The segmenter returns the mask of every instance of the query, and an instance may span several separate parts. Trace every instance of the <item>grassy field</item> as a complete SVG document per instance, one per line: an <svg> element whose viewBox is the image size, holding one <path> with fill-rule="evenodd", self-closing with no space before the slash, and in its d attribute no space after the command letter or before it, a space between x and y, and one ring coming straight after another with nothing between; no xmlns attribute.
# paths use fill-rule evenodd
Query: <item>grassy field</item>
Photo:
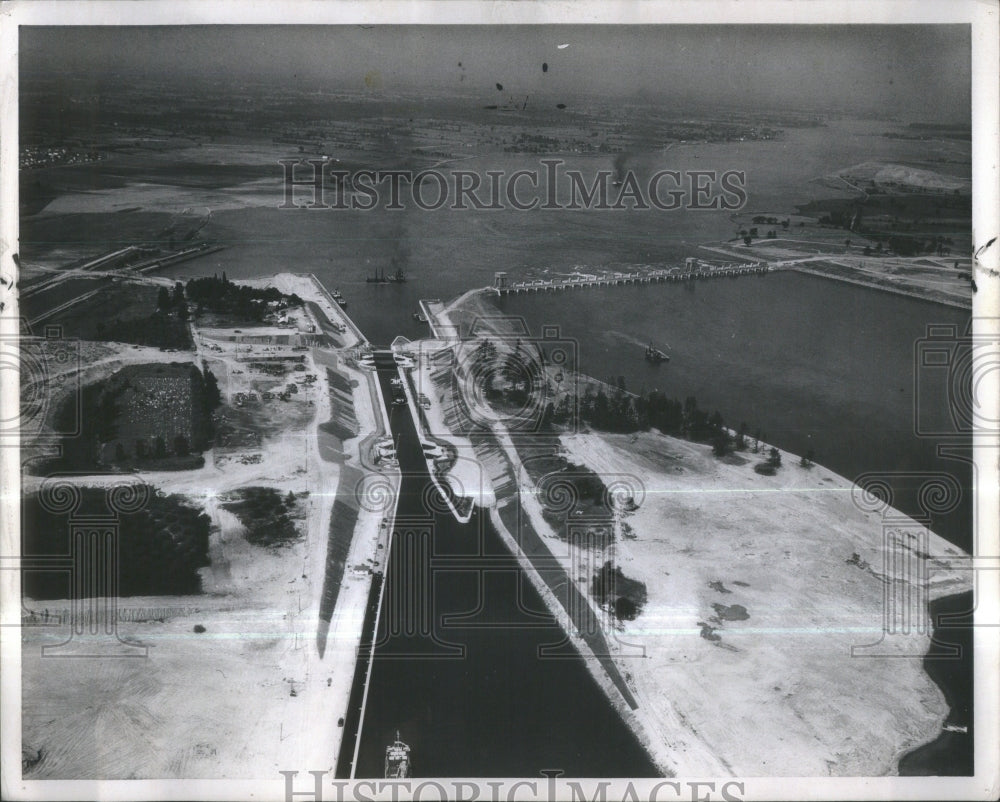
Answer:
<svg viewBox="0 0 1000 802"><path fill-rule="evenodd" d="M108 285L104 291L96 296L49 318L46 323L62 326L63 337L97 341L111 341L188 350L192 344L187 325L173 316L164 316L160 322L151 320L157 305L158 288L151 285L122 283Z"/></svg>

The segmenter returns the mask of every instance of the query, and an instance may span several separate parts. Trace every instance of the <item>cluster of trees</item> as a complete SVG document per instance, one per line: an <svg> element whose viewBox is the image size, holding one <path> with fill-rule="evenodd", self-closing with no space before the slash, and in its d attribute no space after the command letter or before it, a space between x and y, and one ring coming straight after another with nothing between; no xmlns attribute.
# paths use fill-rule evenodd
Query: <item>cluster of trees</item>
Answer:
<svg viewBox="0 0 1000 802"><path fill-rule="evenodd" d="M207 447L214 435L213 411L221 402L221 394L216 377L206 367L202 375L193 364L185 366L191 382L192 410L191 429L192 441L181 434L169 439L152 429L145 427L137 430L134 422L129 423L128 430L136 435L134 441L122 442L121 421L131 419L129 404L134 388L131 378L150 368L147 364L125 367L106 379L85 385L78 395L64 398L55 412L55 424L58 431L74 431L79 428L77 435L63 438L61 454L50 461L49 470L83 470L90 471L104 467L107 460L120 467L151 459L162 460L171 456L188 457L192 451L201 452ZM113 454L102 455L103 445L116 441ZM155 426L155 422L148 422L149 427Z"/></svg>
<svg viewBox="0 0 1000 802"><path fill-rule="evenodd" d="M490 339L484 339L472 354L472 370L477 379L486 398L491 401L505 401L520 408L524 407L528 401L541 387L544 381L544 375L538 353L517 339L512 350L501 356L495 344Z"/></svg>
<svg viewBox="0 0 1000 802"><path fill-rule="evenodd" d="M885 229L900 231L924 228L935 223L934 218L940 217L943 210L951 206L949 202L929 208L926 203L921 206L911 198L893 197L873 204L853 203L831 208L819 218L819 224L839 227L856 232L876 242L875 246L866 245L863 250L865 256L879 256L888 253L906 257L927 254L948 255L954 243L952 238L942 235L924 237L895 233L889 235ZM876 221L882 230L863 225L865 212L882 214L881 222ZM957 215L964 211L960 206Z"/></svg>
<svg viewBox="0 0 1000 802"><path fill-rule="evenodd" d="M192 344L189 328L175 317L155 313L146 318L119 319L114 317L110 322L98 321L96 325L96 336L99 340L128 343L164 349L188 350Z"/></svg>
<svg viewBox="0 0 1000 802"><path fill-rule="evenodd" d="M569 425L574 415L593 428L616 433L633 433L654 428L665 434L712 444L714 453L721 457L734 450L759 452L761 441L767 438L758 428L751 437L747 422L742 422L734 435L730 433L720 412L701 409L694 396L688 396L683 402L658 391L641 391L638 395L628 392L624 376L619 376L616 381L597 386L589 385L583 396L577 399L567 392L557 403L549 402L543 413L542 428ZM473 353L473 369L488 400L523 404L544 385L545 377L539 359L517 341L513 350L503 357L491 340L484 339ZM781 465L780 452L771 447L766 464L775 469ZM802 460L802 465L808 466L814 457L811 448Z"/></svg>
<svg viewBox="0 0 1000 802"><path fill-rule="evenodd" d="M185 322L190 318L190 313L185 296L184 285L180 282L176 282L172 292L165 287L160 287L157 300L157 314L166 315L175 314L178 319Z"/></svg>
<svg viewBox="0 0 1000 802"><path fill-rule="evenodd" d="M261 487L248 487L240 490L238 500L226 502L222 506L236 515L246 530L245 536L248 541L256 545L278 547L290 544L299 538L299 532L294 520L298 515L296 495L290 491L283 497L275 488Z"/></svg>
<svg viewBox="0 0 1000 802"><path fill-rule="evenodd" d="M481 365L492 361L496 359L498 355L498 350L492 340L487 339L483 339L474 352L473 357L473 361L474 365Z"/></svg>
<svg viewBox="0 0 1000 802"><path fill-rule="evenodd" d="M755 466L755 470L759 473L766 475L773 475L781 465L781 453L773 447L768 450L768 456L765 462L760 463ZM806 466L807 462L806 458L803 458L801 465Z"/></svg>
<svg viewBox="0 0 1000 802"><path fill-rule="evenodd" d="M156 488L147 487L148 499L142 510L119 515L118 558L119 581L118 592L119 596L188 594L201 592L198 569L208 565L208 545L211 521L207 515L178 496L161 494ZM35 555L65 555L69 527L68 514L51 512L42 505L37 494L25 499L23 526L24 547L27 553ZM23 593L37 599L64 599L69 597L69 574L63 570L43 571L31 570L23 573ZM104 488L80 488L81 504L75 515L107 515ZM84 597L100 592L101 588L92 586L97 577L82 576Z"/></svg>
<svg viewBox="0 0 1000 802"><path fill-rule="evenodd" d="M908 236L894 235L889 237L887 242L889 251L901 256L914 256L922 254L929 254L946 255L950 254L950 248L954 243L953 239L939 235L933 238L925 240ZM884 252L882 241L878 240L874 250L869 245L864 248L865 256L880 255Z"/></svg>
<svg viewBox="0 0 1000 802"><path fill-rule="evenodd" d="M612 613L620 620L634 620L641 612L648 599L647 586L643 583L625 576L619 566L615 566L608 560L592 577L591 592L600 604L608 604Z"/></svg>
<svg viewBox="0 0 1000 802"><path fill-rule="evenodd" d="M138 460L144 460L151 459L162 460L170 456L167 449L167 444L164 437L158 435L153 438L152 446L143 438L137 438L135 442L135 455ZM183 435L177 435L171 443L172 453L179 457L186 457L190 455L190 445L187 438ZM115 446L115 462L121 465L129 461L129 455L123 443L118 441Z"/></svg>
<svg viewBox="0 0 1000 802"><path fill-rule="evenodd" d="M62 432L77 432L77 436L69 436L62 439L61 452L49 466L48 470L88 470L96 466L96 455L100 444L116 438L120 411L119 398L124 388L122 383L115 381L115 376L110 379L83 386L77 396L72 395L63 399L56 410L55 421L56 430Z"/></svg>
<svg viewBox="0 0 1000 802"><path fill-rule="evenodd" d="M654 428L665 434L711 444L715 455L721 457L733 451L751 450L754 454L760 452L762 441L767 438L758 427L751 436L747 422L741 422L735 434L730 433L719 410L709 412L700 408L694 396L688 396L683 403L658 391L648 392L644 390L638 395L627 393L624 377L619 377L615 385L606 384L596 391L590 387L580 400L577 412L580 420L597 429L621 433L631 433ZM571 396L565 395L557 405L549 404L545 414L545 424L560 426L569 423L573 413ZM775 469L781 466L781 453L775 448L769 448L765 464ZM810 448L800 462L804 466L811 465L815 452Z"/></svg>
<svg viewBox="0 0 1000 802"><path fill-rule="evenodd" d="M744 244L749 245L756 239L760 237L760 233L758 228L755 226L748 228L741 228L738 232L738 237L743 239ZM779 221L774 217L754 216L753 223L765 223L777 225ZM766 237L772 239L776 238L777 234L775 229L771 229L766 231ZM788 229L790 223L789 219L780 220L780 224L784 229Z"/></svg>
<svg viewBox="0 0 1000 802"><path fill-rule="evenodd" d="M236 284L229 281L224 271L222 275L188 280L186 287L187 299L197 305L196 312L207 311L232 315L241 320L260 322L269 311L268 304L276 301L278 309L303 305L303 300L295 294L286 295L273 287L259 288Z"/></svg>
<svg viewBox="0 0 1000 802"><path fill-rule="evenodd" d="M725 428L723 418L717 410L711 413L699 408L695 396L688 396L683 403L658 391L643 391L638 395L631 394L626 389L624 377L618 377L616 384L602 386L595 391L590 386L580 400L578 412L580 419L597 429L627 433L655 428L666 434L689 437L698 441L710 441ZM572 398L567 395L556 405L550 404L546 414L547 422L559 425L568 423L572 414Z"/></svg>
<svg viewBox="0 0 1000 802"><path fill-rule="evenodd" d="M778 225L779 221L777 217L768 217L761 215L753 217L752 222L759 225L759 224ZM780 221L780 225L784 228L788 228L790 224L790 219L785 219Z"/></svg>
<svg viewBox="0 0 1000 802"><path fill-rule="evenodd" d="M204 392L202 398L204 413L210 417L212 412L221 404L222 398L217 379L210 369L203 362Z"/></svg>
<svg viewBox="0 0 1000 802"><path fill-rule="evenodd" d="M551 465L544 466L537 460L529 460L526 465L541 494L542 500L542 515L559 536L566 537L567 509L554 509L550 503L558 494L553 494L552 482L558 486L572 485L572 492L575 503L574 510L608 512L606 508L606 486L599 475L585 466L559 460L562 464L554 469Z"/></svg>
<svg viewBox="0 0 1000 802"><path fill-rule="evenodd" d="M738 236L743 239L744 244L749 245L760 236L758 227L752 227L750 228L741 228L738 233ZM775 217L767 217L759 215L753 218L753 222L758 224L765 223L773 225L777 225L780 221ZM766 232L766 237L770 239L775 239L777 235L775 228ZM781 227L787 230L790 224L790 219L783 219L780 222Z"/></svg>
<svg viewBox="0 0 1000 802"><path fill-rule="evenodd" d="M193 344L187 323L189 312L184 296L183 284L177 283L172 293L167 287L161 287L158 294L156 309L146 317L126 318L115 317L108 321L97 321L95 329L95 335L98 340L129 343L145 346L183 350L189 349Z"/></svg>

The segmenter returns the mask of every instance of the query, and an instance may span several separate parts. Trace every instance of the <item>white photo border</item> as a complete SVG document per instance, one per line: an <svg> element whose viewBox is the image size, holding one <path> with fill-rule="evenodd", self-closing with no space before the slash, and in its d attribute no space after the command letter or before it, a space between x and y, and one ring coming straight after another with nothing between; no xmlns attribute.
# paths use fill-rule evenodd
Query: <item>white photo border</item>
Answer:
<svg viewBox="0 0 1000 802"><path fill-rule="evenodd" d="M20 26L66 26L434 24L709 24L746 25L766 20L767 24L970 24L972 73L972 140L974 269L978 286L972 309L979 336L1000 334L1000 126L998 122L1000 13L997 0L938 2L915 0L746 0L699 0L619 2L544 0L537 2L475 2L471 0L358 1L292 0L270 4L232 0L17 0L0 4L0 274L0 337L17 337L16 264L18 244L18 30ZM741 799L995 799L998 795L998 756L1000 752L1000 710L997 678L1000 674L1000 556L998 438L976 432L973 445L979 480L975 495L976 622L975 641L975 777L799 778L683 778L679 793L659 780L609 780L603 799L648 798L656 786L659 799L721 798L723 786L730 782L729 793ZM277 776L271 781L189 780L90 781L21 780L18 758L21 742L20 571L0 569L0 681L2 685L2 728L0 738L4 770L0 795L6 799L120 799L285 800L285 777ZM20 538L20 464L16 447L0 449L3 502L0 517L0 568L17 567ZM449 798L478 789L478 799L507 798L514 780L464 780L461 787L454 778L438 780ZM325 781L322 799L390 798L388 789L378 794L379 782L336 783ZM518 799L569 798L563 777L555 787L536 776L514 790ZM18 408L18 383L13 371L3 371L0 398L5 418ZM311 799L308 767L302 767L295 783L296 802ZM992 372L980 400L1000 407L997 371ZM593 779L580 781L588 799L603 787ZM440 791L429 785L423 798L436 798Z"/></svg>

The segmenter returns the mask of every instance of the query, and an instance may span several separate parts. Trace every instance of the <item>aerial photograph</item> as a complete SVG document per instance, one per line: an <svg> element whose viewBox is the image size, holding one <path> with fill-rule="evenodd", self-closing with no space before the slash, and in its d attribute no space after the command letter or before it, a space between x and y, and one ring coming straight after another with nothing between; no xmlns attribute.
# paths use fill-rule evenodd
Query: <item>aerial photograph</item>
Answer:
<svg viewBox="0 0 1000 802"><path fill-rule="evenodd" d="M660 780L660 799L698 798L670 778L718 778L710 798L742 799L756 778L970 777L976 774L973 615L975 369L973 199L972 48L969 24L777 25L375 25L21 26L17 58L19 425L20 781L261 780L305 798L334 798L335 781L371 780L368 799L420 778L533 778L544 797L546 777ZM571 785L560 798L592 798L591 786Z"/></svg>

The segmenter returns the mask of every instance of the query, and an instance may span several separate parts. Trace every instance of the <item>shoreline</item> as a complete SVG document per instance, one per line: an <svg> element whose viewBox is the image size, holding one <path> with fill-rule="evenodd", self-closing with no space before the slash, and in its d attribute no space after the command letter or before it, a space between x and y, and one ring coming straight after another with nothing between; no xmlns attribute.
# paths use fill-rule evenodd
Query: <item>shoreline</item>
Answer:
<svg viewBox="0 0 1000 802"><path fill-rule="evenodd" d="M786 268L799 273L842 282L869 289L878 290L924 302L939 304L969 312L973 311L971 297L968 305L948 299L928 296L906 289L876 284L851 277L828 274L820 271L796 265Z"/></svg>
<svg viewBox="0 0 1000 802"><path fill-rule="evenodd" d="M354 335L354 339L334 348L332 364L324 361L325 367L353 380L352 406L359 425L357 434L342 441L343 451L339 460L344 476L361 477L355 487L347 488L338 483L334 505L342 501L357 509L350 543L343 557L342 573L336 580L336 602L331 612L321 657L333 663L333 676L344 702L338 707L342 713L329 749L333 761L330 770L334 776L341 775L349 737L355 737L354 748L350 750L351 775L354 770L364 722L364 709L367 698L367 684L362 695L360 712L354 733L349 732L347 725L353 714L350 704L356 693L355 680L359 665L366 664L366 682L370 673L375 644L373 637L368 655L362 655L370 608L374 605L376 623L381 612L386 564L392 547L395 513L398 502L400 479L398 468L391 466L376 467L371 460L371 445L391 431L380 383L373 372L350 366L340 359L340 354L366 348L369 341L314 273L286 274L309 281L323 304L316 309ZM374 495L387 488L391 494L391 505L366 505L359 496L362 487ZM332 419L333 397L328 386L325 423ZM331 566L329 554L326 559L327 571ZM359 566L371 566L359 573ZM276 282L282 273L270 278ZM333 551L332 532L329 550ZM316 436L320 438L320 429L317 425ZM334 524L331 510L330 527ZM321 320L320 330L326 329Z"/></svg>
<svg viewBox="0 0 1000 802"><path fill-rule="evenodd" d="M762 257L757 257L770 266L770 272L792 271L843 282L870 289L883 291L921 301L943 305L971 312L974 294L970 291L968 303L944 296L933 296L905 286L892 284L881 284L865 279L863 271L856 276L851 276L827 273L809 267L809 262L832 260L843 254L830 253L801 258L777 259L769 260ZM749 253L735 253L719 244L700 244L699 248L735 259L746 259L753 255Z"/></svg>
<svg viewBox="0 0 1000 802"><path fill-rule="evenodd" d="M561 622L568 641L583 661L588 672L605 695L606 699L635 737L650 759L666 779L678 775L669 767L669 751L654 743L636 708L631 707L605 671L597 667L598 657L579 634L564 623L568 620L565 607L539 573L529 557L520 548L518 538L511 534L502 520L498 510L494 505L489 511L490 520L500 538L520 566L556 621Z"/></svg>
<svg viewBox="0 0 1000 802"><path fill-rule="evenodd" d="M935 716L936 721L933 725L928 722L924 725L924 731L912 741L905 738L890 754L885 756L882 770L878 773L892 774L898 771L899 759L901 755L910 752L932 741L937 737L934 733L940 734L942 725L947 719L950 714L950 705L945 695L945 689L935 681L935 678L926 673L923 669L923 659L928 647L926 645L920 651L919 655L921 662L919 671L923 677L913 676L913 682L926 689L920 693L926 693L927 682L933 686L941 701L935 704L939 709L939 714ZM748 493L752 494L756 491L752 485L770 481L780 481L792 471L808 471L808 475L834 485L836 490L834 494L827 493L827 498L834 498L838 492L842 499L845 492L849 492L854 485L844 477L829 470L820 465L813 464L810 468L802 468L798 465L800 457L792 453L779 449L783 459L783 467L779 468L777 477L765 477L756 475L753 471L749 472L750 481L749 486L726 486L727 492L732 492L737 496ZM483 288L476 293L465 293L461 298L433 310L440 316L445 318L445 326L452 330L457 330L458 326L455 321L457 316L466 317L472 313L483 311L483 306L486 302L484 297L490 292L490 288ZM615 438L620 440L623 436L592 432L588 435L561 435L557 438L562 445L563 451L572 454L576 463L586 464L586 455L573 448L574 437L578 445L580 437L597 438L596 442L601 443L604 447L594 449L592 440L590 451L591 455L597 450L601 451L603 456L607 456L607 445L615 446ZM956 583L961 583L961 579L954 576L945 581L937 581L926 586L925 590L929 597L927 601L929 605L938 599L952 596L964 592L964 585L961 589L955 587ZM634 439L643 438L658 438L661 443L673 443L673 447L680 447L696 451L700 449L703 452L708 451L710 447L668 437L654 431L653 433L647 432L636 435ZM862 542L866 544L870 553L865 553L863 557L858 557L859 563L868 566L881 564L881 560L875 560L878 549L872 550L872 535L862 537ZM648 476L650 466L646 465L645 469L637 464L634 454L631 459L627 458L617 466L622 470L631 469L636 473ZM954 553L951 544L927 529L927 541L935 543L933 551L939 552L950 549ZM870 609L872 604L877 606L877 596L880 592L881 583L869 581L867 596L871 601L865 603ZM748 451L737 459L744 465L748 464L753 458ZM556 557L568 572L567 561L572 562L572 556L566 557ZM647 739L643 737L642 731L634 726L634 721L631 725L642 743L646 743ZM627 552L631 542L627 543L616 544L617 549ZM661 697L665 695L669 698L671 693L660 690L650 695ZM852 606L850 605L841 613L850 619ZM629 558L623 558L619 553L619 562L623 567L628 564ZM691 590L696 597L705 593L697 591L696 585L692 585ZM586 466L601 474L600 465L595 465ZM504 450L508 460L512 459L509 449L505 443ZM769 446L761 443L761 454L765 453ZM755 772L744 767L741 772L749 775ZM855 541L853 545L859 552L864 546L859 547L859 541ZM807 670L802 676L807 683L810 675ZM715 457L710 457L707 461L710 466L714 465ZM806 501L801 506L806 513L805 509L811 505ZM859 522L853 526L864 529L864 525ZM725 637L739 637L735 632ZM723 629L728 629L735 625L727 624ZM912 643L906 650L912 653ZM697 633L696 629L686 631ZM899 649L899 642L893 647ZM652 687L658 687L654 680ZM614 703L613 695L608 697ZM615 448L616 454L622 450ZM840 514L848 514L843 509ZM910 518L904 519L914 524ZM867 750L863 750L859 754L864 754ZM860 755L857 759L864 761ZM913 706L912 699L908 704ZM866 609L863 605L858 609ZM851 770L855 770L859 767L855 766ZM439 318L436 323L442 323ZM794 493L788 498L794 498ZM731 593L730 589L724 592ZM871 556L870 560L864 559ZM551 533L548 537L554 537ZM838 636L832 636L833 640ZM656 762L662 763L662 759ZM879 530L875 529L873 534ZM688 626L693 625L693 621Z"/></svg>
<svg viewBox="0 0 1000 802"><path fill-rule="evenodd" d="M936 614L970 611L974 603L973 591L965 591L957 594L938 597L929 603L928 613L934 626L931 646L923 659L925 671L943 692L949 711L943 720L937 737L901 754L897 762L898 773L902 776L970 776L974 774L975 750L974 731L975 709L975 693L966 695L965 691L971 690L974 673L972 646L972 624L942 627L937 622ZM958 672L943 671L940 655L936 655L935 642L939 636L956 639L958 648L963 650L958 663ZM964 732L944 729L951 724L966 728ZM955 767L956 756L962 765ZM967 682L961 675L968 672Z"/></svg>
<svg viewBox="0 0 1000 802"><path fill-rule="evenodd" d="M931 647L929 636L921 639L927 641L926 647L917 653L912 653L912 649L907 649L908 655L920 661L920 670L935 687L942 697L943 705L934 725L929 727L925 735L902 745L896 750L894 756L887 761L887 774L892 775L898 773L899 762L902 757L936 741L942 735L942 727L952 714L950 699L950 688L940 683L939 678L926 671L926 654ZM968 592L961 576L956 576L957 572L952 572L952 577L943 581L929 582L925 588L927 595L927 612L943 600L956 598ZM586 459L594 453L595 449L581 450L573 448L572 443L566 443L576 438L595 438L605 446L600 450L605 451L611 440L623 437L590 431L588 434L567 436L561 435L558 440L576 462L588 463ZM845 478L822 466L814 463L807 471L823 474L840 482L840 491L849 490L853 485ZM799 470L798 456L779 448L782 458L782 467L778 469L778 477L767 477L768 479L780 478L781 473L790 469ZM954 550L952 544L928 530L930 542L935 544L932 548L932 555L950 549ZM709 447L701 444L697 444L660 434L654 430L654 437L669 441L673 440L709 452ZM618 561L628 576L629 572L625 566L634 561L621 554L622 546L626 551L629 544L623 543L617 546L619 550ZM911 520L889 507L884 513L900 520ZM731 492L738 495L747 492L746 487L726 488L727 493ZM759 457L763 460L763 455L770 446L762 442ZM615 443L613 447L620 453L620 443ZM731 624L718 628L723 633ZM710 455L705 458L710 461L718 459ZM587 464L589 468L596 470L595 464ZM897 644L891 651L896 651L901 644ZM889 578L890 585L896 580ZM745 770L740 773L752 774ZM751 454L746 454L752 461ZM637 523L636 530L640 529ZM882 637L886 637L884 631Z"/></svg>

